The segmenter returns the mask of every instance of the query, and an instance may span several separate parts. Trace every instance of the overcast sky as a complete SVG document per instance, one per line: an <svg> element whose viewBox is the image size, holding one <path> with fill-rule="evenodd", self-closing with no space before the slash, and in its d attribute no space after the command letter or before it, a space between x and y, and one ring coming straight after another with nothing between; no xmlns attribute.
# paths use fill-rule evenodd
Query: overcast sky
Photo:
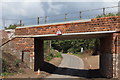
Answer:
<svg viewBox="0 0 120 80"><path fill-rule="evenodd" d="M17 23L19 23L20 18L21 19L24 20L24 21L27 25L29 22L31 26L32 22L34 23L32 24L37 23L35 22L37 17L40 16L47 16L63 14L67 13L71 13L85 10L101 8L105 7L118 6L118 1L120 0L65 0L61 0L61 2L58 2L58 0L34 0L34 2L31 0L23 0L25 1L19 0L5 0L0 3L0 12L2 15L0 17L0 28L4 26L2 20L2 18L6 19L10 19L10 20L6 20L5 25ZM110 11L117 11L117 9L113 8L115 9L107 10ZM84 16L85 16L91 13L89 12L90 13L85 13ZM94 12L91 14L96 13L100 13L98 10L97 12ZM51 18L52 19L56 18L55 17L55 16ZM73 15L69 15L70 18ZM17 20L12 20L13 19L19 19ZM77 13L76 15L78 15ZM63 17L62 15L61 17ZM59 17L60 19L60 16Z"/></svg>

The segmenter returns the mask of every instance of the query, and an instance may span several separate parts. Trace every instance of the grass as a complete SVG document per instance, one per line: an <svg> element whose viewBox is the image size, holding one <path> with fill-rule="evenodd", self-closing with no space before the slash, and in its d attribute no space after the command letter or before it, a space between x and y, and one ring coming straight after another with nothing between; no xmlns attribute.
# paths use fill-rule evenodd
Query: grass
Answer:
<svg viewBox="0 0 120 80"><path fill-rule="evenodd" d="M0 76L6 76L10 75L13 76L14 74L15 73L10 73L4 72L6 73L1 73Z"/></svg>
<svg viewBox="0 0 120 80"><path fill-rule="evenodd" d="M51 53L45 57L45 60L49 61L53 58L53 54Z"/></svg>
<svg viewBox="0 0 120 80"><path fill-rule="evenodd" d="M14 62L14 66L19 67L19 64L22 62L19 60L15 60Z"/></svg>
<svg viewBox="0 0 120 80"><path fill-rule="evenodd" d="M49 61L53 59L54 58L62 58L62 56L60 52L56 52L56 53L53 54L53 53L48 54L45 58L45 60Z"/></svg>

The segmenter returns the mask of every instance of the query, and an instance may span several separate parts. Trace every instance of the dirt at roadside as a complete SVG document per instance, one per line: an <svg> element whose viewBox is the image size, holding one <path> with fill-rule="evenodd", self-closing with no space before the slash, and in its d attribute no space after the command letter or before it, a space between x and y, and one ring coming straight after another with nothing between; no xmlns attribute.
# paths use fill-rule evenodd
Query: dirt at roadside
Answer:
<svg viewBox="0 0 120 80"><path fill-rule="evenodd" d="M2 62L3 60L2 65L2 72L12 73L16 73L23 72L23 69L27 69L28 68L26 64L22 62L21 63L19 59L18 59L13 55L9 53L3 52L2 55Z"/></svg>
<svg viewBox="0 0 120 80"><path fill-rule="evenodd" d="M84 65L84 69L99 69L99 55L95 55L97 56L88 56L82 57L83 60L85 64Z"/></svg>
<svg viewBox="0 0 120 80"><path fill-rule="evenodd" d="M40 71L40 75L37 75L37 72L35 72L32 70L28 68L22 69L25 71L23 73L19 73L14 75L15 76L7 76L4 78L43 78L51 74L52 73L49 73L54 71L56 67L53 67L55 68L48 70L51 72L49 72L42 70ZM49 62L45 62L45 67L44 67L45 69L48 65L49 66L50 69L51 67L49 65L52 65L59 66L60 62L61 64L62 58L55 58L53 59ZM46 63L47 63L47 64L46 65Z"/></svg>
<svg viewBox="0 0 120 80"><path fill-rule="evenodd" d="M99 59L99 55L95 55L94 57L93 55L85 55L84 57L81 57L83 60L84 61L84 68L85 70L89 70L89 72L88 75L90 75L92 78L87 79L85 78L85 79L83 79L83 80L119 80L119 79L107 79L107 78L97 77L100 76L100 73L99 73L99 65L100 65L99 62L100 59ZM82 80L82 79L81 80Z"/></svg>

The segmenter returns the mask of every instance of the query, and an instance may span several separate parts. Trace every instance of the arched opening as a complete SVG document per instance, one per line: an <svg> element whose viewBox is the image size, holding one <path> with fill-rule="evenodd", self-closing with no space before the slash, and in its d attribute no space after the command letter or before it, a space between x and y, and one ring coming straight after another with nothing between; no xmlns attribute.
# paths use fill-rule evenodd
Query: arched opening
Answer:
<svg viewBox="0 0 120 80"><path fill-rule="evenodd" d="M110 78L113 77L113 71L112 67L113 68L112 62L113 58L112 60L112 53L111 55L112 51L111 52L112 48L112 36L113 38L112 34L104 34L100 33L102 34L89 34L85 35L87 34L79 35L70 35L66 36L60 35L56 36L44 37L40 37L34 38L35 52L35 66L34 70L38 70L38 69L43 67L45 66L44 61L44 40L65 40L80 39L98 39L100 42L100 46L96 45L96 46L100 47L95 49L97 50L92 54L95 55L97 54L98 56L96 62L98 66L95 70L95 68L91 68L91 66L95 66L94 63L93 61L93 65L89 66L89 68L87 69L78 69L77 72L78 71L79 74L78 75L74 74L69 74L71 73L66 74L64 73L62 74L58 72L59 73L55 73L55 74L64 75L68 75L80 77L95 78L101 78L102 75L102 77L106 77ZM77 69L64 68L64 67L60 69L66 70L67 69L68 69L74 72ZM50 66L54 67L56 66L52 65ZM86 75L86 73L88 74L90 75ZM59 68L61 67L57 67ZM99 52L96 52L97 51Z"/></svg>

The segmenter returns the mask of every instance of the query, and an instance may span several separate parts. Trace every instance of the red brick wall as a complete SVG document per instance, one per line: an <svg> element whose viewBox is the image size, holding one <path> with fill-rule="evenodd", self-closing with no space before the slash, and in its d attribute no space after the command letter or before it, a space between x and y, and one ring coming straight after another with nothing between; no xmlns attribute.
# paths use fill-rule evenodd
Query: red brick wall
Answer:
<svg viewBox="0 0 120 80"><path fill-rule="evenodd" d="M21 50L29 50L30 52L34 52L34 38L16 38L12 41L14 45L14 47L15 49L23 51Z"/></svg>
<svg viewBox="0 0 120 80"><path fill-rule="evenodd" d="M116 45L117 49L117 53L120 54L120 33L118 33L117 36L117 41Z"/></svg>
<svg viewBox="0 0 120 80"><path fill-rule="evenodd" d="M34 38L16 38L14 39L10 42L11 46L11 47L13 50L12 54L16 56L18 58L22 60L22 53L24 53L24 59L23 60L27 65L30 69L34 69Z"/></svg>
<svg viewBox="0 0 120 80"><path fill-rule="evenodd" d="M113 38L111 37L113 37L111 33L111 36L106 37L102 38L100 38L100 52L103 53L113 53L113 48L112 50L113 46L112 43L113 39L112 41Z"/></svg>
<svg viewBox="0 0 120 80"><path fill-rule="evenodd" d="M60 24L52 25L48 25L33 27L35 26L31 27L23 28L17 28L16 31L16 33L14 34L19 35L35 35L50 34L54 34L56 33L58 28L63 32L61 33L75 33L84 32L88 32L103 31L118 30L120 28L119 24L120 26L119 20L120 22L120 16L115 16L111 17L97 18L91 19L91 21L83 22L78 22L68 23Z"/></svg>
<svg viewBox="0 0 120 80"><path fill-rule="evenodd" d="M113 40L112 44L113 48L112 49L113 53L117 53L120 54L120 33L114 33L113 36Z"/></svg>

